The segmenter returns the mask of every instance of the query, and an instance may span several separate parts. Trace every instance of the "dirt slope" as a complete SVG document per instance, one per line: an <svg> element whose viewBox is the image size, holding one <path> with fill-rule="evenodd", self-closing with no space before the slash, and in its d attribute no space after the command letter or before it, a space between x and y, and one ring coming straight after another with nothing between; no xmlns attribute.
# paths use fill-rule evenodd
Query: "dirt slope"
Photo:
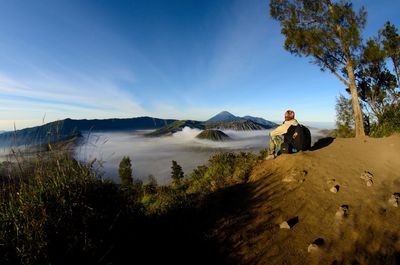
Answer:
<svg viewBox="0 0 400 265"><path fill-rule="evenodd" d="M394 193L400 192L400 134L381 139L366 138L362 139L336 139L328 146L312 151L280 156L274 160L261 162L254 170L249 182L237 196L241 202L234 213L221 219L214 231L214 236L224 247L223 251L238 263L245 264L400 264L400 204L397 208L388 201ZM323 244L313 248L308 252L309 245L320 237ZM281 229L279 224L290 219L291 229ZM332 193L330 189L338 184L338 193ZM372 186L367 185L367 177L372 177ZM339 211L342 204L346 209ZM360 178L364 174L365 180Z"/></svg>

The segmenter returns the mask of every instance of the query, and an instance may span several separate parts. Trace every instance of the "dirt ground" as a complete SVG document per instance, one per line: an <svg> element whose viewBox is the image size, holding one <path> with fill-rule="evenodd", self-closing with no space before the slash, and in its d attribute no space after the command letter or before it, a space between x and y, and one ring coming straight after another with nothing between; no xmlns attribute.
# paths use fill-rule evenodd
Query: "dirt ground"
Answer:
<svg viewBox="0 0 400 265"><path fill-rule="evenodd" d="M315 145L314 150L287 155L282 155L273 160L260 162L254 169L248 183L237 190L234 194L235 211L219 220L212 235L223 248L223 252L238 264L400 264L400 200L396 208L396 201L400 188L400 134L379 139L372 138L352 139L323 139Z"/></svg>

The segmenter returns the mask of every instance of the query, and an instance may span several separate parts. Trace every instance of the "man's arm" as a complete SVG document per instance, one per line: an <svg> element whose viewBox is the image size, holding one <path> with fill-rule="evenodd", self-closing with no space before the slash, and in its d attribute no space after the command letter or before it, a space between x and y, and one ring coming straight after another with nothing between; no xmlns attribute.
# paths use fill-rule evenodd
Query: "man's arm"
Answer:
<svg viewBox="0 0 400 265"><path fill-rule="evenodd" d="M290 126L291 125L287 123L283 123L283 124L279 126L272 131L270 132L270 136L272 137L285 134Z"/></svg>

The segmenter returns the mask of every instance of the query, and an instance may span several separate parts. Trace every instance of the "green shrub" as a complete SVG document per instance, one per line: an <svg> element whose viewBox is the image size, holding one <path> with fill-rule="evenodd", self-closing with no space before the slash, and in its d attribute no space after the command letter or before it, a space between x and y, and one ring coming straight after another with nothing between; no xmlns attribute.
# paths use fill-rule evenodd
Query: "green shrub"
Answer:
<svg viewBox="0 0 400 265"><path fill-rule="evenodd" d="M187 207L190 205L190 200L189 202L188 197L185 192L176 189L172 185L168 186L160 186L158 189L156 194L150 195L143 198L146 205L146 210L147 214L154 214L159 215L166 214L176 209Z"/></svg>
<svg viewBox="0 0 400 265"><path fill-rule="evenodd" d="M128 156L124 156L120 162L118 171L119 173L119 177L122 185L127 186L128 186L132 185L133 181L132 172L132 166L130 158Z"/></svg>
<svg viewBox="0 0 400 265"><path fill-rule="evenodd" d="M184 173L181 166L174 160L172 160L171 173L171 178L173 179L173 183L175 184L179 184L180 182L184 177Z"/></svg>
<svg viewBox="0 0 400 265"><path fill-rule="evenodd" d="M388 136L394 133L399 132L400 132L400 104L396 105L392 105L386 108L382 115L379 118L379 123L372 124L371 129L371 131L370 135L374 137L381 137Z"/></svg>
<svg viewBox="0 0 400 265"><path fill-rule="evenodd" d="M115 223L119 216L140 208L135 202L130 200L120 188L113 183L99 180L91 170L91 165L83 165L72 159L66 155L50 152L49 156L36 160L34 169L30 172L23 172L30 175L22 176L18 182L2 182L0 196L0 254L4 254L0 258L0 264L63 264L69 260L90 261L99 260L112 244L110 234L114 232Z"/></svg>
<svg viewBox="0 0 400 265"><path fill-rule="evenodd" d="M257 155L243 152L239 153L226 152L217 154L211 157L207 166L201 166L194 170L187 181L187 193L196 193L205 194L227 186L243 182L247 180L255 163L257 160Z"/></svg>
<svg viewBox="0 0 400 265"><path fill-rule="evenodd" d="M117 185L113 182L100 180L92 170L93 164L81 164L62 152L54 151L50 148L48 152L40 153L35 159L27 160L20 159L18 163L2 163L0 170L3 176L0 180L0 264L70 264L74 263L97 264L125 264L114 261L122 254L121 260L127 256L131 247L143 250L142 242L150 235L158 236L153 230L160 220L168 221L170 217L181 219L180 213L196 208L203 199L212 192L225 187L246 181L257 158L253 153L220 153L211 157L207 166L199 166L188 178L179 178L179 183L174 182L166 186L159 186L153 176L149 176L149 182L143 185L142 181L134 181L127 185ZM6 175L10 168L12 174Z"/></svg>

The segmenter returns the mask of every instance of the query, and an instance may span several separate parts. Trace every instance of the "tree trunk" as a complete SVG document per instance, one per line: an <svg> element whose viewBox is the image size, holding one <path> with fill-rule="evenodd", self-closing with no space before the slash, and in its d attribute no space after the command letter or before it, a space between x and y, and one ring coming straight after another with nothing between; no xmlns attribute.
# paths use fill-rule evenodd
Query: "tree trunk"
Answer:
<svg viewBox="0 0 400 265"><path fill-rule="evenodd" d="M358 137L364 137L365 135L363 117L363 115L360 104L358 94L356 83L355 81L354 70L352 63L348 59L346 66L348 72L349 80L349 87L352 99L352 106L354 115L355 131L355 136Z"/></svg>
<svg viewBox="0 0 400 265"><path fill-rule="evenodd" d="M352 101L352 106L354 115L355 133L355 137L364 137L365 135L363 119L363 116L358 96L357 86L356 85L354 73L354 67L353 65L350 51L349 46L346 41L343 37L341 25L339 24L335 24L337 36L342 44L342 49L345 55L346 59L346 66L348 73L349 81L348 85L351 93ZM335 17L335 11L332 4L330 0L325 0L330 12L332 17Z"/></svg>

